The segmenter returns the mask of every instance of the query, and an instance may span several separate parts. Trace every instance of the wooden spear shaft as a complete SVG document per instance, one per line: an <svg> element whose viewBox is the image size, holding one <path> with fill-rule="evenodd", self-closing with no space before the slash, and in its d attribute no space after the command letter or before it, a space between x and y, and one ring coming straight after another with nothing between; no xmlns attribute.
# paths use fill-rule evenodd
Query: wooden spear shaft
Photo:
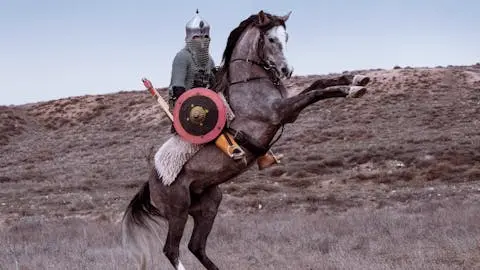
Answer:
<svg viewBox="0 0 480 270"><path fill-rule="evenodd" d="M169 106L167 102L163 99L156 89L154 88L152 84L148 79L144 78L142 78L142 81L144 85L147 89L152 95L152 96L156 98L161 107L164 111L171 121L173 124L173 116L169 110Z"/></svg>

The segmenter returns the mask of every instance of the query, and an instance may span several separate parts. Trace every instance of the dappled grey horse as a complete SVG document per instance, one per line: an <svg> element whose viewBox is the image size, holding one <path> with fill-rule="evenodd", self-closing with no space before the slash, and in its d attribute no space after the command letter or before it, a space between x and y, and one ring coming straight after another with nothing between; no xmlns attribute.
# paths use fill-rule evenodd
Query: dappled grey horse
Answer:
<svg viewBox="0 0 480 270"><path fill-rule="evenodd" d="M213 144L207 144L186 163L178 176L171 185L163 184L156 170L152 167L149 179L131 201L126 210L123 221L124 237L132 243L132 252L138 256L140 268L144 269L146 265L147 243L158 243L157 233L152 225L159 225L158 220L166 221L168 225L168 232L163 248L163 252L175 269L185 269L179 258L179 246L189 214L193 217L194 226L188 247L206 269L219 269L206 254L206 243L223 196L219 185L237 176L248 169L256 159L268 151L278 132L285 124L294 122L303 109L319 100L338 97L359 97L365 93L365 87L348 87L352 82L351 78L340 76L336 78L317 81L297 95L289 97L281 79L290 78L293 70L284 54L288 38L285 23L291 15L277 16L260 11L244 20L229 34L221 68L217 74L218 83L215 87L215 91L223 93L236 116L227 129L246 150L246 162L233 160L223 153ZM137 234L142 228L151 233L151 237L141 237Z"/></svg>

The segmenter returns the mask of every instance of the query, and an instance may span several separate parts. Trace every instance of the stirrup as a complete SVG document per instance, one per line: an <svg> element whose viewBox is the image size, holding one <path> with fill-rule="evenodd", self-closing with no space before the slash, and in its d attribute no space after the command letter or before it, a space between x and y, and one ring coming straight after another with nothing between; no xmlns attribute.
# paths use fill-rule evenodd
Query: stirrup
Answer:
<svg viewBox="0 0 480 270"><path fill-rule="evenodd" d="M237 145L231 145L227 148L227 152L230 157L235 160L237 160L243 158L245 155L245 153L242 148L241 148Z"/></svg>
<svg viewBox="0 0 480 270"><path fill-rule="evenodd" d="M233 137L230 134L226 133L222 133L215 141L216 146L232 159L237 160L241 159L245 157L245 153L243 149L235 142Z"/></svg>

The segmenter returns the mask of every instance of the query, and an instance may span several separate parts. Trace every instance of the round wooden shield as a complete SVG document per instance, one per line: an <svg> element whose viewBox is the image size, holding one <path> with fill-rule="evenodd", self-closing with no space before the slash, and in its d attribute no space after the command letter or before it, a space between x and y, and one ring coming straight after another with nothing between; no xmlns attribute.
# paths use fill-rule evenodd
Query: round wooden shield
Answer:
<svg viewBox="0 0 480 270"><path fill-rule="evenodd" d="M203 144L211 141L215 139L219 136L226 124L226 107L221 98L216 92L206 88L193 88L183 93L177 100L173 109L174 127L178 134L184 139L189 142L197 144Z"/></svg>

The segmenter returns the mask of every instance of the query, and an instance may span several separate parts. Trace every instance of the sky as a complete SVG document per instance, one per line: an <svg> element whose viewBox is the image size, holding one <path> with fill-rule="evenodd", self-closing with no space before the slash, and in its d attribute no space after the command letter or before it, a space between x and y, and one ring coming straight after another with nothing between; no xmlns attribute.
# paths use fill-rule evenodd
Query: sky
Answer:
<svg viewBox="0 0 480 270"><path fill-rule="evenodd" d="M201 16L211 25L211 55L219 64L229 34L243 19L261 10L281 16L293 11L286 25L289 36L287 56L294 69L294 75L325 74L360 69L381 68L390 69L395 66L430 67L441 65L472 65L480 61L480 0L435 0L381 0L281 1L275 0L209 1L77 0L0 0L0 105L16 105L50 100L73 96L93 95L145 89L140 79L147 76L156 87L166 87L170 83L172 57L184 46L185 24L191 19L198 7Z"/></svg>

